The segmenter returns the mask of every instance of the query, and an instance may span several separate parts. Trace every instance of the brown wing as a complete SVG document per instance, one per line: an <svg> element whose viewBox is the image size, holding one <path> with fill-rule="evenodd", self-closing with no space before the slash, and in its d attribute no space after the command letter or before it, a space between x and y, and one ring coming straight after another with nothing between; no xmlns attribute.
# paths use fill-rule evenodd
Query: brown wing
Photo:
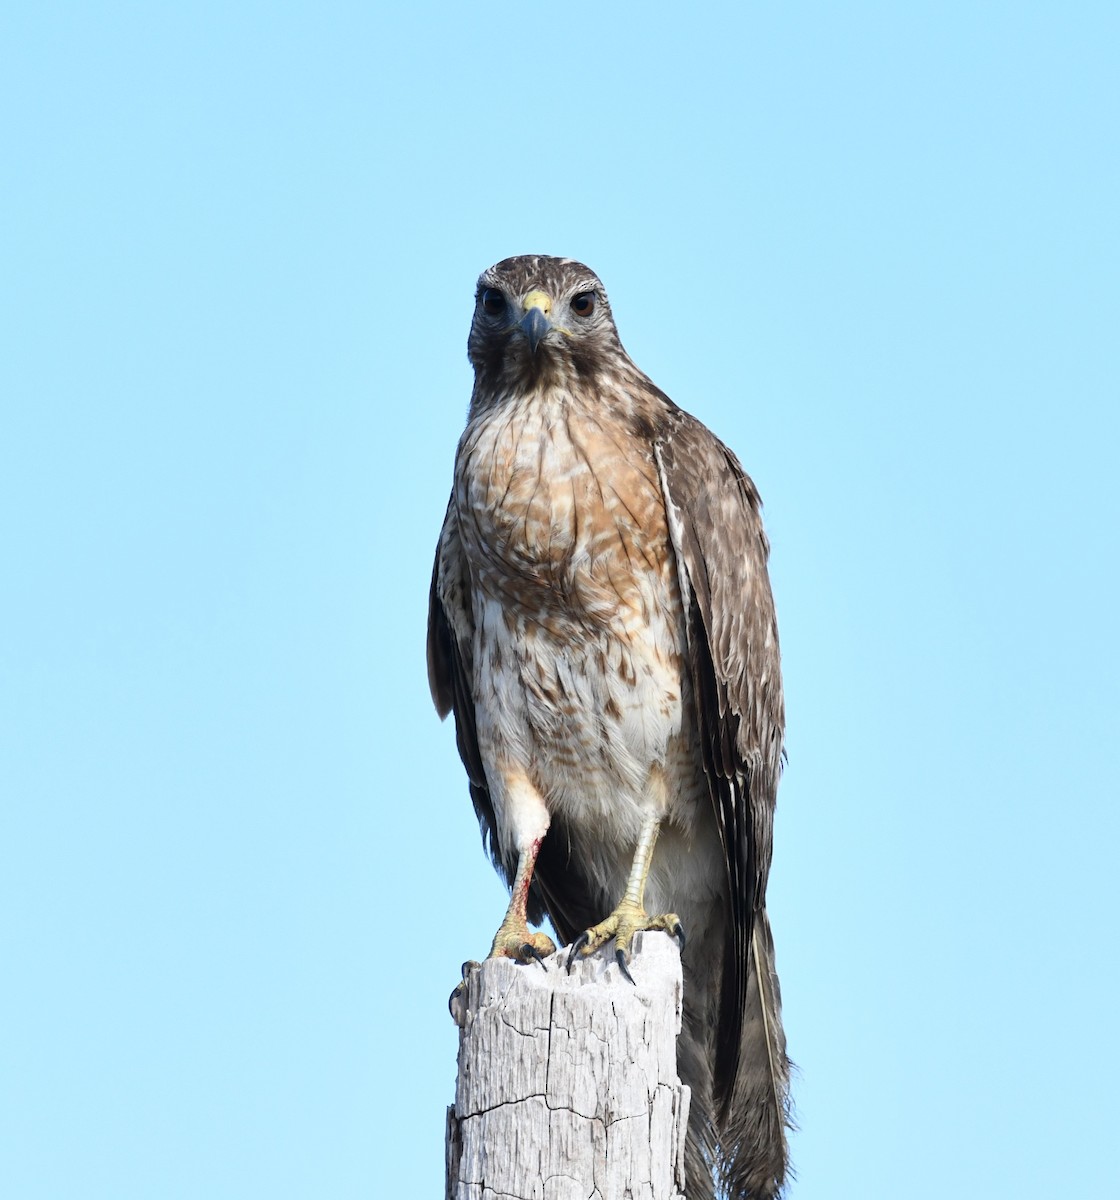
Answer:
<svg viewBox="0 0 1120 1200"><path fill-rule="evenodd" d="M448 506L435 557L430 591L427 642L428 675L432 698L441 719L454 712L457 748L468 775L470 794L488 852L510 887L516 872L516 858L503 857L497 835L493 803L489 793L477 737L472 665L474 630L470 583L460 542L453 496ZM530 895L530 917L537 922L541 919L541 901L535 892Z"/></svg>
<svg viewBox="0 0 1120 1200"><path fill-rule="evenodd" d="M704 765L721 833L728 871L731 931L721 991L717 1088L727 1102L738 1066L748 990L755 918L763 906L772 848L772 823L781 766L784 719L777 626L767 568L768 546L761 520L759 495L732 452L693 417L672 406L655 445L686 616L687 665L693 684Z"/></svg>

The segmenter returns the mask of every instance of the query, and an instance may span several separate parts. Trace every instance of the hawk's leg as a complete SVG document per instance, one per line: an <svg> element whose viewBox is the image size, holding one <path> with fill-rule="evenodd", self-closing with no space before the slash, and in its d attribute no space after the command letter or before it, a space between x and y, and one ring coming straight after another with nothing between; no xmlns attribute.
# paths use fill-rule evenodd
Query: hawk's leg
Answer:
<svg viewBox="0 0 1120 1200"><path fill-rule="evenodd" d="M537 837L527 848L519 853L518 862L510 903L505 916L494 938L489 957L508 957L525 963L533 959L541 961L545 955L554 954L556 947L552 941L545 933L528 930L526 907L532 874L542 839Z"/></svg>
<svg viewBox="0 0 1120 1200"><path fill-rule="evenodd" d="M584 956L590 955L613 938L616 945L616 959L624 975L633 982L628 969L632 940L636 931L661 930L679 938L683 947L684 941L683 927L675 912L650 917L644 909L644 891L660 824L660 816L650 815L643 823L624 895L616 909L603 921L582 933L573 944L568 959L569 970L577 954Z"/></svg>

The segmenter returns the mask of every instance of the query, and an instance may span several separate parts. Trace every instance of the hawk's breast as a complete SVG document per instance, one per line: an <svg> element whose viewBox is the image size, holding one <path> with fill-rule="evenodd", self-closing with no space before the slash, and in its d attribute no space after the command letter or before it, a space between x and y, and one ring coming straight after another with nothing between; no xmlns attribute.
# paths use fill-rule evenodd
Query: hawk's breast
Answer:
<svg viewBox="0 0 1120 1200"><path fill-rule="evenodd" d="M545 393L487 412L464 436L456 482L464 539L480 586L512 606L555 626L559 620L629 626L650 620L650 604L673 604L676 592L663 500L651 448L616 418L588 411L563 394Z"/></svg>
<svg viewBox="0 0 1120 1200"><path fill-rule="evenodd" d="M531 773L554 806L631 803L637 819L652 767L670 765L682 729L681 604L653 448L602 404L593 410L564 394L545 394L507 402L471 420L459 449L455 493L461 540L470 571L475 634L474 669L487 762L512 762Z"/></svg>

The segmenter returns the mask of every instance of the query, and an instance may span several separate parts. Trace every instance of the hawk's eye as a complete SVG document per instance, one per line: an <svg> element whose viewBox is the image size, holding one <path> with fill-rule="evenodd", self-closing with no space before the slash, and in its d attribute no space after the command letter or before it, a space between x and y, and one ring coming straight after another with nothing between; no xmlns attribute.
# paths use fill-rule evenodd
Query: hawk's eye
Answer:
<svg viewBox="0 0 1120 1200"><path fill-rule="evenodd" d="M498 316L504 313L506 308L506 302L502 293L494 288L486 288L482 291L481 298L482 308L487 315Z"/></svg>
<svg viewBox="0 0 1120 1200"><path fill-rule="evenodd" d="M591 292L586 292L575 295L571 303L571 309L577 316L584 317L588 317L593 313L595 306L595 295Z"/></svg>

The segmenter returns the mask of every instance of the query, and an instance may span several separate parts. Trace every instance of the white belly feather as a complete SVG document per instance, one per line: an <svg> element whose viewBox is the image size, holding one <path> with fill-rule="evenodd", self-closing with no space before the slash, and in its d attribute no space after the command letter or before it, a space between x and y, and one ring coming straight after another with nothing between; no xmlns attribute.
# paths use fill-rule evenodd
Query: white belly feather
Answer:
<svg viewBox="0 0 1120 1200"><path fill-rule="evenodd" d="M563 398L546 396L520 401L514 410L491 414L465 433L456 490L461 535L473 585L474 665L479 740L501 842L513 847L542 834L551 813L594 824L607 836L632 847L642 820L652 807L665 811L682 800L678 788L651 787L651 770L671 779L694 778L696 760L683 738L686 706L679 649L683 631L676 573L655 464L623 458L617 433L599 417L562 411Z"/></svg>

